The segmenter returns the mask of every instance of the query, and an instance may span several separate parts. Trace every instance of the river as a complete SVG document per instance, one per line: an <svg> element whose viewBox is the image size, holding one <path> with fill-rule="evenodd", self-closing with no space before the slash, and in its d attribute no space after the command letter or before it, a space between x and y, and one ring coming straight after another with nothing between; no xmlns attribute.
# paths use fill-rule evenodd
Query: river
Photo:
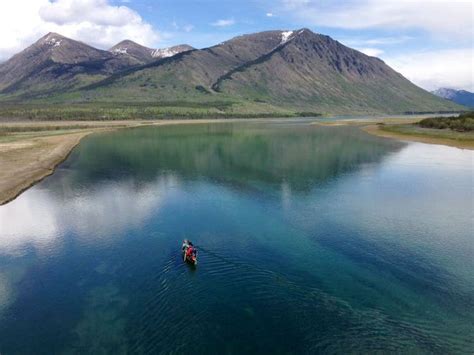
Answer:
<svg viewBox="0 0 474 355"><path fill-rule="evenodd" d="M326 127L313 124L311 120L276 120L267 122L239 122L146 127L93 135L84 139L55 173L0 209L0 353L236 353L358 353L377 352L471 353L474 348L474 151L435 145L401 142L371 136L354 127ZM182 262L180 246L185 237L197 244L199 261L195 268Z"/></svg>

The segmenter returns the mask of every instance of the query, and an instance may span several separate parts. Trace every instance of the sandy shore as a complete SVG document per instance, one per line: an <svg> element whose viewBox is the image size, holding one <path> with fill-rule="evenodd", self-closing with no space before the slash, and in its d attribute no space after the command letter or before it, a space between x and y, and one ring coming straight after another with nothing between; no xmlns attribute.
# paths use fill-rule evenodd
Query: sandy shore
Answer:
<svg viewBox="0 0 474 355"><path fill-rule="evenodd" d="M54 122L50 121L34 122L24 121L0 122L0 130L12 130L6 134L0 135L0 206L14 199L27 189L54 172L55 168L66 159L74 147L86 136L93 133L149 125L192 124L215 122L221 120L163 120L158 122L142 121L113 121L109 122L99 121L82 121Z"/></svg>
<svg viewBox="0 0 474 355"><path fill-rule="evenodd" d="M80 141L85 136L91 132L83 132L45 137L40 137L4 143L0 143L0 204L4 204L12 200L22 192L47 176L53 173L55 167L67 157L70 152Z"/></svg>

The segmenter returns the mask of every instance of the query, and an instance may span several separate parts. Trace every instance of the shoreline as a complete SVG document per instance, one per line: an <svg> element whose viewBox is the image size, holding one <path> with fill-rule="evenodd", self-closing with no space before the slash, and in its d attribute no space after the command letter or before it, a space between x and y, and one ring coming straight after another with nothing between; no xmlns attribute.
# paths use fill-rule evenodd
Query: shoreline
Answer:
<svg viewBox="0 0 474 355"><path fill-rule="evenodd" d="M121 129L151 126L182 124L198 124L225 121L229 122L233 120L201 119L203 120L165 120L156 122L142 121L113 121L109 122L101 121L71 121L67 122L43 121L38 122L24 121L2 122L0 128L16 128L18 132L8 134L0 137L0 186L0 207L14 200L24 192L55 172L57 167L69 157L73 150L81 141L85 137L95 133L109 132ZM48 130L51 125L54 129ZM75 128L67 129L71 126Z"/></svg>
<svg viewBox="0 0 474 355"><path fill-rule="evenodd" d="M448 146L460 149L474 150L474 140L462 140L440 136L440 137L431 136L427 133L426 135L414 133L409 133L395 132L383 129L383 128L375 124L372 124L361 127L362 130L369 134L385 138L406 141L417 142L429 144L442 145Z"/></svg>
<svg viewBox="0 0 474 355"><path fill-rule="evenodd" d="M39 165L40 161L37 161L38 164L34 164L29 171L22 171L27 169L25 168L11 172L12 176L20 175L20 178L14 183L10 183L10 180L2 181L0 185L0 206L12 201L31 187L35 185L54 173L57 167L69 157L75 147L79 144L82 139L93 132L84 132L82 133L72 133L73 137L69 139L65 139L64 143L57 146L54 149L58 155L55 155L45 159L46 166ZM0 153L0 162L1 160L1 151Z"/></svg>
<svg viewBox="0 0 474 355"><path fill-rule="evenodd" d="M151 126L186 124L203 124L208 123L242 121L246 119L178 119L176 120L146 121L74 121L42 121L38 122L20 121L0 122L0 129L12 129L13 133L0 135L0 185L0 206L12 201L24 192L55 172L57 167L69 157L73 150L81 141L85 137L95 133L108 132L121 129ZM373 121L365 121L349 120L334 122L314 122L313 124L332 126L350 125L355 126L369 134L386 138L393 139L451 146L457 148L474 150L474 140L457 140L448 138L406 134L387 131ZM389 124L412 123L406 120L401 121L394 119L389 121ZM251 121L269 120L265 119L247 119Z"/></svg>
<svg viewBox="0 0 474 355"><path fill-rule="evenodd" d="M368 120L346 120L323 122L315 122L314 124L326 126L355 126L367 133L376 136L403 141L417 142L429 144L443 145L463 149L474 150L474 133L471 139L458 139L449 136L457 133L450 131L436 130L430 131L427 128L425 132L403 132L391 131L383 127L401 127L418 122L419 118L409 119L402 119L392 118L394 119ZM381 122L385 125L380 125Z"/></svg>

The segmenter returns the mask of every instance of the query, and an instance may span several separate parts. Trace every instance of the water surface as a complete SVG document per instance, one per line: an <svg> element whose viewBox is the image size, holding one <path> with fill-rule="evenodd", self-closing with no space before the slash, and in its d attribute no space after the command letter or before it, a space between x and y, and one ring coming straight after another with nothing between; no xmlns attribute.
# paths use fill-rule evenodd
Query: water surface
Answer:
<svg viewBox="0 0 474 355"><path fill-rule="evenodd" d="M373 137L353 127L322 127L307 121L284 121L198 124L139 128L91 136L84 140L57 172L0 209L0 354L31 353L256 353L373 352L472 353L474 334L474 231L473 151L434 145L400 142ZM179 250L182 238L191 238L199 248L199 265L193 269L182 262Z"/></svg>

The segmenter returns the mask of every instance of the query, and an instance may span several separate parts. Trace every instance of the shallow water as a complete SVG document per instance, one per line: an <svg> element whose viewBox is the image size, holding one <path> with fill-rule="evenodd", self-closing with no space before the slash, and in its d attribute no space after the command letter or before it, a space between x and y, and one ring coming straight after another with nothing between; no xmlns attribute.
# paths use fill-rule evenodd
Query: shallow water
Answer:
<svg viewBox="0 0 474 355"><path fill-rule="evenodd" d="M283 120L264 123L223 123L140 128L92 136L85 139L56 173L0 209L0 353L218 353L326 353L374 352L471 353L474 348L474 229L473 152L449 147L392 141L370 136L354 127L321 127L304 120L297 122ZM195 269L182 262L179 248L183 238L191 238L199 248L199 264Z"/></svg>

